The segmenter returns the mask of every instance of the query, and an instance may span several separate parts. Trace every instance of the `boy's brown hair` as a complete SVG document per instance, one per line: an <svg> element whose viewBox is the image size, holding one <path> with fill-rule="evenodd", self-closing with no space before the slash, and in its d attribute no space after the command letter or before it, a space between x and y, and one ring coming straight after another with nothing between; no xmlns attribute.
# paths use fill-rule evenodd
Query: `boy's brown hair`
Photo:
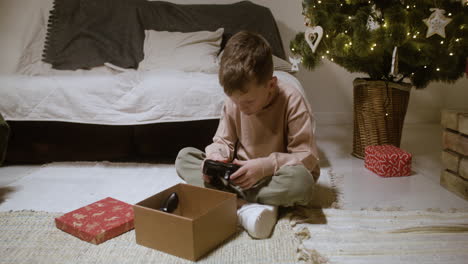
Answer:
<svg viewBox="0 0 468 264"><path fill-rule="evenodd" d="M230 38L226 45L220 62L219 81L227 95L231 95L235 91L247 92L246 84L253 81L257 84L264 84L272 78L273 72L272 51L268 43L263 37L258 34L246 31L241 31Z"/></svg>

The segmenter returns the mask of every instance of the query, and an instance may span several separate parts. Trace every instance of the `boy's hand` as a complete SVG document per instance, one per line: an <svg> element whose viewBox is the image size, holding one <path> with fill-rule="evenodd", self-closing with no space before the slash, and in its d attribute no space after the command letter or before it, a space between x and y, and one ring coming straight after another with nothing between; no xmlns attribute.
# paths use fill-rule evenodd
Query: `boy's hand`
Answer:
<svg viewBox="0 0 468 264"><path fill-rule="evenodd" d="M253 186L259 181L265 177L262 163L258 159L254 159L246 161L240 161L236 159L233 163L242 166L237 171L230 176L230 181L232 181L235 185L240 186L243 190L249 189Z"/></svg>

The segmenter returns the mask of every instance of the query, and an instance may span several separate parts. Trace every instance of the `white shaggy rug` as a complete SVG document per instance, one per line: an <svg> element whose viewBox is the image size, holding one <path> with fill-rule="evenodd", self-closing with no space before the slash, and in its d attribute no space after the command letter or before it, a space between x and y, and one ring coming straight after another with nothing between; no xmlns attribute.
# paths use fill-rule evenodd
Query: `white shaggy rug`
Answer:
<svg viewBox="0 0 468 264"><path fill-rule="evenodd" d="M135 231L132 230L98 245L85 242L60 230L55 227L54 220L61 213L34 212L28 211L16 211L12 212L0 212L0 263L5 264L74 264L78 263L97 264L133 264L137 263L166 264L193 264L194 262L183 259L155 250L138 245L135 240ZM200 259L197 263L210 264L219 264L223 263L236 264L256 264L260 263L277 264L294 264L297 244L287 218L281 218L276 226L271 238L262 240L251 239L246 232L239 231L224 243Z"/></svg>
<svg viewBox="0 0 468 264"><path fill-rule="evenodd" d="M298 260L302 263L323 264L327 263L354 264L413 264L417 263L434 264L461 264L468 263L468 212L446 212L414 211L389 211L318 209L308 209L301 212L296 212L296 217L292 218L291 224L298 240L302 242L298 250Z"/></svg>
<svg viewBox="0 0 468 264"><path fill-rule="evenodd" d="M107 197L112 197L130 204L134 204L175 184L183 182L177 175L174 165L135 163L87 162L58 162L45 165L22 178L3 188L5 193L4 202L0 204L0 211L19 210L29 210L51 212L67 212Z"/></svg>
<svg viewBox="0 0 468 264"><path fill-rule="evenodd" d="M184 182L177 176L174 165L161 165L134 163L86 162L64 162L47 164L33 171L28 175L3 188L3 192L9 190L4 202L0 206L0 263L148 263L169 263L188 264L193 262L141 246L136 244L133 230L97 246L80 240L56 228L53 219L62 214L109 196L131 204L136 203L175 184ZM278 222L270 239L260 240L253 239L240 229L234 236L197 262L214 264L223 263L252 264L261 263L292 264L296 262L295 255L298 244L287 217L282 217Z"/></svg>
<svg viewBox="0 0 468 264"><path fill-rule="evenodd" d="M268 263L293 263L295 258L300 263L338 263L342 264L393 263L454 263L466 263L468 256L468 212L464 211L433 212L427 211L400 211L398 207L387 211L371 210L346 210L340 209L345 198L342 192L343 179L331 170L321 172L324 176L319 183L315 194L318 207L326 207L326 209L300 208L292 212L290 223L294 229L284 228L284 235L296 236L296 241L282 237L272 240L273 244L286 246L279 256L274 257L278 262L268 260ZM131 204L136 203L166 188L183 181L177 176L174 165L131 163L87 162L63 162L47 164L37 169L6 187L2 187L3 201L0 205L0 211L29 210L51 212L67 212L109 196ZM231 260L242 261L232 263L267 263L260 260L267 260L264 255L256 259L249 255L241 256L236 254L234 249ZM263 247L261 243L247 239L237 244L229 242L236 247L247 242ZM219 263L217 258L208 258L208 263ZM8 214L15 214L6 211L3 217L17 217ZM279 230L282 225L278 224L275 233L280 234ZM35 219L41 212L30 214ZM287 221L287 217L280 219L281 224ZM10 253L11 249L8 245L5 249ZM294 250L299 246L296 257ZM150 259L161 258L152 255ZM262 251L271 249L255 248Z"/></svg>

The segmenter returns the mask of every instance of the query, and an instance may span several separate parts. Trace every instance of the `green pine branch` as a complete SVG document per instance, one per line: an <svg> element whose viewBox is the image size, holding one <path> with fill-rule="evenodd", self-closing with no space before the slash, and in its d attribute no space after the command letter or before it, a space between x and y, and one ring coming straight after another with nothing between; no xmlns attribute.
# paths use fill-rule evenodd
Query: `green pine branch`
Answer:
<svg viewBox="0 0 468 264"><path fill-rule="evenodd" d="M310 22L310 26L320 25L324 30L323 37L314 54L305 40L303 32L297 34L290 44L290 48L293 54L301 56L303 65L311 71L320 64L323 59L327 59L345 68L350 72L361 72L374 79L396 80L390 74L393 50L398 46L398 70L401 75L409 79L413 85L419 88L423 88L433 81L453 82L462 77L465 71L468 54L468 6L463 6L461 1L445 0L382 1L372 0L303 0L303 14ZM429 18L432 13L431 8L437 8L445 10L445 16L453 20L445 27L445 38L436 35L426 38L427 27L423 20Z"/></svg>

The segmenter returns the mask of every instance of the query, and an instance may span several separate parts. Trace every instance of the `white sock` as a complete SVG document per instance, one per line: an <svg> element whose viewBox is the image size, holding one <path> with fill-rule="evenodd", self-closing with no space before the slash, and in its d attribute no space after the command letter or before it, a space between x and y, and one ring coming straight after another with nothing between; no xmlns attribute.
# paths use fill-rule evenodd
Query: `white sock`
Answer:
<svg viewBox="0 0 468 264"><path fill-rule="evenodd" d="M247 203L237 210L238 222L248 233L252 238L263 239L269 237L277 221L278 208L277 206L265 205L254 203Z"/></svg>

